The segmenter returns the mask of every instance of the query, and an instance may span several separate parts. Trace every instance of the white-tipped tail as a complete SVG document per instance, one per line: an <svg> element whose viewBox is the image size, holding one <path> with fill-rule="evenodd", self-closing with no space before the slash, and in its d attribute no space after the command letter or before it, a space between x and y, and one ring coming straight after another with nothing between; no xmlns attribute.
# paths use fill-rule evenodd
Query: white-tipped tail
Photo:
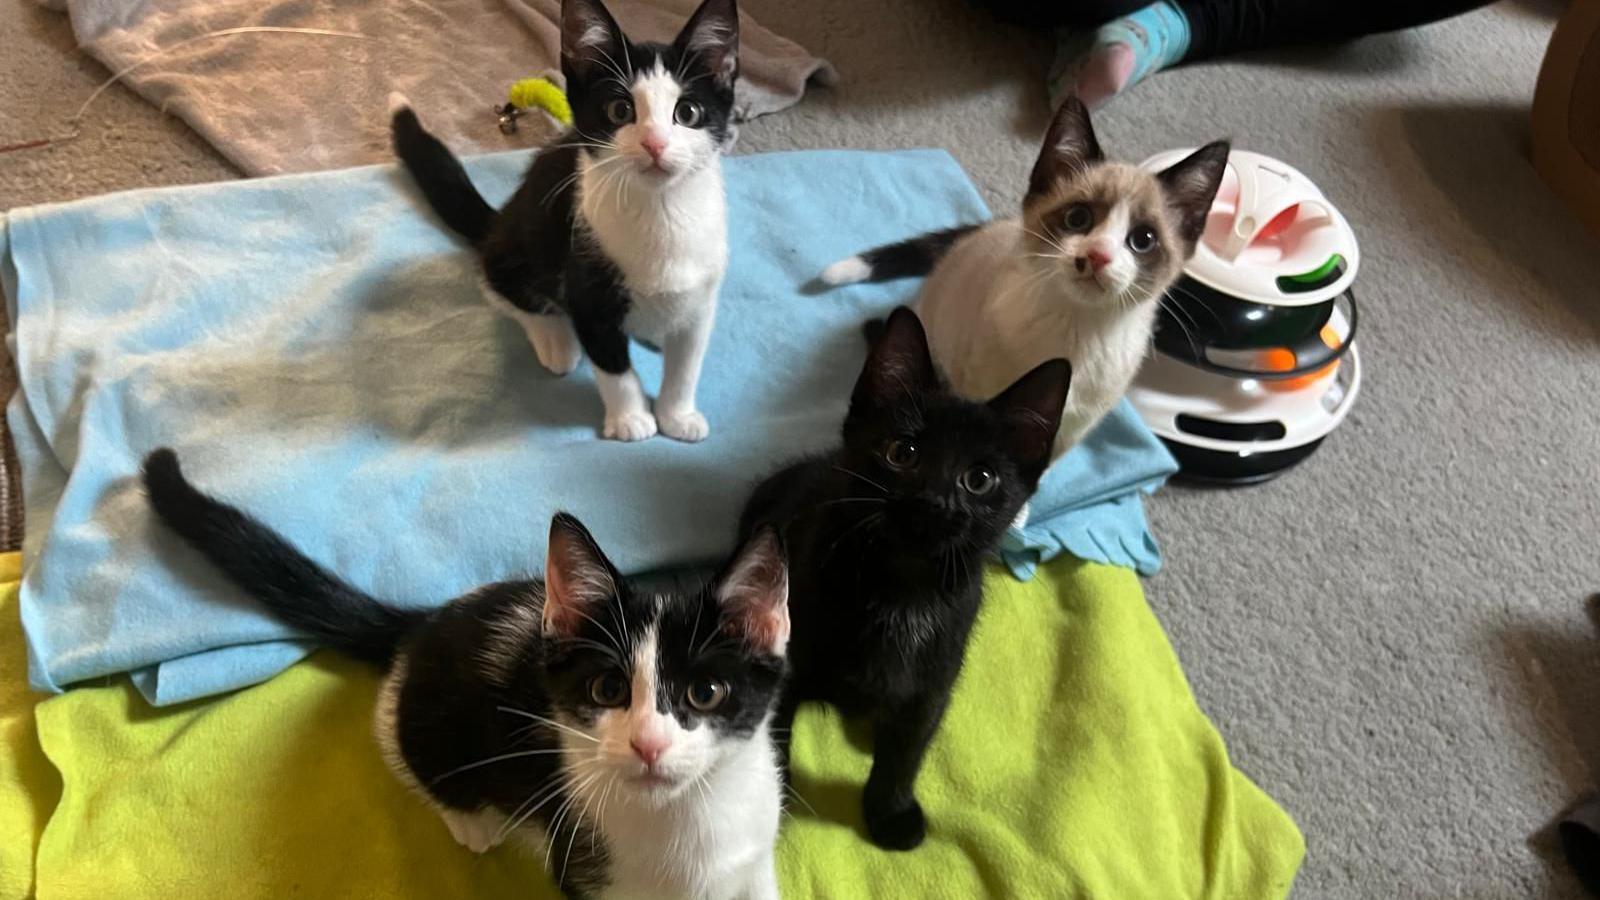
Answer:
<svg viewBox="0 0 1600 900"><path fill-rule="evenodd" d="M406 96L398 92L390 92L387 98L388 111L391 118L400 112L411 108L411 103Z"/></svg>
<svg viewBox="0 0 1600 900"><path fill-rule="evenodd" d="M820 276L822 281L827 284L836 286L864 281L872 276L872 267L860 256L853 256L834 263L824 269Z"/></svg>

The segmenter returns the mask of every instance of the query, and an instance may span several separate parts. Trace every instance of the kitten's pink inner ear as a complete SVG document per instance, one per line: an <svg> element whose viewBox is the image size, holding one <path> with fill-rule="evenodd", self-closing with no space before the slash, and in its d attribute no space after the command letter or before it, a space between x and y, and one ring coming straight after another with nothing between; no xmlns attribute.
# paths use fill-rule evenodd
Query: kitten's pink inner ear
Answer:
<svg viewBox="0 0 1600 900"><path fill-rule="evenodd" d="M776 655L784 655L790 632L788 605L788 569L785 555L775 533L769 528L759 532L748 541L718 586L718 601L723 610L726 629L762 651Z"/></svg>
<svg viewBox="0 0 1600 900"><path fill-rule="evenodd" d="M559 516L552 524L547 556L545 579L545 601L542 618L544 633L561 636L576 634L590 607L607 599L616 592L609 566L577 520L563 521Z"/></svg>
<svg viewBox="0 0 1600 900"><path fill-rule="evenodd" d="M686 50L703 56L717 81L725 83L736 75L739 34L736 4L731 0L706 0L693 14L675 41Z"/></svg>
<svg viewBox="0 0 1600 900"><path fill-rule="evenodd" d="M608 48L617 43L619 35L614 21L602 4L588 0L567 0L562 4L561 25L562 29L561 51L564 58L576 64L588 64L606 56Z"/></svg>

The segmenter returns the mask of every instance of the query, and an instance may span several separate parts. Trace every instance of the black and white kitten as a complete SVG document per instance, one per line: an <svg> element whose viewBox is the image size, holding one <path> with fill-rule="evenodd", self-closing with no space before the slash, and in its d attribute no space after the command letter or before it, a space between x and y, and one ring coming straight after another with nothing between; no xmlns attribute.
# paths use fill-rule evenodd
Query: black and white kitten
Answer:
<svg viewBox="0 0 1600 900"><path fill-rule="evenodd" d="M158 449L145 462L144 481L153 507L166 524L284 622L331 647L387 667L373 726L384 757L397 776L435 806L457 841L479 853L514 835L543 853L552 876L570 897L777 899L773 852L779 824L781 781L770 725L783 676L788 635L787 570L781 541L771 528L754 532L715 580L697 593L648 594L621 578L580 522L562 513L551 522L545 580L491 583L436 610L400 609L366 596L314 563L257 520L198 491L186 480L172 451Z"/></svg>
<svg viewBox="0 0 1600 900"><path fill-rule="evenodd" d="M923 755L942 718L982 596L981 576L986 558L1035 489L1047 465L1072 373L1067 361L1043 362L989 402L964 401L945 387L936 373L918 316L901 307L883 325L853 392L839 450L794 464L763 482L747 505L740 528L747 538L774 524L783 530L791 564L791 676L775 727L783 746L798 703L820 700L871 720L875 756L862 798L870 838L887 849L910 849L923 841L926 821L912 789Z"/></svg>
<svg viewBox="0 0 1600 900"><path fill-rule="evenodd" d="M473 242L482 260L486 297L523 327L542 365L557 375L570 373L585 354L592 362L605 413L603 436L624 441L644 440L660 431L676 439L699 442L710 432L695 395L728 257L726 215L720 154L732 144L734 87L738 70L738 19L735 0L705 0L670 45L629 42L600 0L563 0L560 59L575 123L566 136L536 156L519 189L499 212L486 204L451 151L423 128L404 97L391 95L394 149L436 212L450 227ZM646 340L663 351L663 379L654 412L630 360L629 336Z"/></svg>

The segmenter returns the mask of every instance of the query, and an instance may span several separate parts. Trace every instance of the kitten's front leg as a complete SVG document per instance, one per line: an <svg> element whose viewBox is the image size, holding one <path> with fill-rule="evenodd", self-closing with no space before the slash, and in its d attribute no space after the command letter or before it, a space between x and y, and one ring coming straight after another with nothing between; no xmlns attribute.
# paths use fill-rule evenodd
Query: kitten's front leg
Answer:
<svg viewBox="0 0 1600 900"><path fill-rule="evenodd" d="M642 440L653 436L657 430L656 421L650 412L648 400L637 374L632 368L627 337L617 324L573 318L580 341L595 370L596 381L605 411L603 434L606 438L628 442Z"/></svg>
<svg viewBox="0 0 1600 900"><path fill-rule="evenodd" d="M874 755L872 767L863 794L863 812L869 835L878 846L892 850L909 850L921 844L926 834L925 816L914 794L914 783L927 748L943 715L948 689L934 696L917 697L909 703L885 709L878 714L874 723Z"/></svg>
<svg viewBox="0 0 1600 900"><path fill-rule="evenodd" d="M503 815L490 807L472 812L451 809L447 807L440 807L439 812L451 834L457 842L474 853L485 853L500 843L502 832L507 821Z"/></svg>
<svg viewBox="0 0 1600 900"><path fill-rule="evenodd" d="M717 286L713 284L710 297L704 302L702 314L694 321L665 339L663 349L663 380L656 408L656 419L662 433L680 441L697 442L709 435L709 426L703 415L696 409L695 396L706 350L713 329Z"/></svg>

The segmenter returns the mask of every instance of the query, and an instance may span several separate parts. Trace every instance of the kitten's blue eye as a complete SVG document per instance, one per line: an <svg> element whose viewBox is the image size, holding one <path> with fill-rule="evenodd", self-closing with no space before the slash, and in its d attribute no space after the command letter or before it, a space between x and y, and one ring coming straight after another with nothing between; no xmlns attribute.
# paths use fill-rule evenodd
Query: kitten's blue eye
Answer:
<svg viewBox="0 0 1600 900"><path fill-rule="evenodd" d="M605 105L604 110L611 123L621 125L632 121L634 117L634 107L630 100L618 98L610 101Z"/></svg>
<svg viewBox="0 0 1600 900"><path fill-rule="evenodd" d="M706 712L710 711L721 705L729 694L729 689L726 683L715 679L703 678L692 682L685 693L686 699L690 706L699 711Z"/></svg>
<svg viewBox="0 0 1600 900"><path fill-rule="evenodd" d="M613 670L594 677L589 684L590 699L600 707L619 707L626 704L629 692L629 684L620 672Z"/></svg>
<svg viewBox="0 0 1600 900"><path fill-rule="evenodd" d="M675 107L674 114L674 122L680 126L691 128L698 126L703 118L703 110L699 103L688 100L679 100Z"/></svg>
<svg viewBox="0 0 1600 900"><path fill-rule="evenodd" d="M1064 225L1070 232L1086 232L1094 225L1094 213L1087 204L1079 203L1073 205L1068 208L1063 218Z"/></svg>
<svg viewBox="0 0 1600 900"><path fill-rule="evenodd" d="M990 492L999 484L999 476L987 467L982 465L975 465L960 475L959 482L962 488L974 495L980 496Z"/></svg>
<svg viewBox="0 0 1600 900"><path fill-rule="evenodd" d="M899 470L908 469L916 464L918 457L918 449L911 441L904 439L896 439L888 442L883 451L883 458L890 467Z"/></svg>
<svg viewBox="0 0 1600 900"><path fill-rule="evenodd" d="M1157 237L1153 229L1148 226L1136 226L1129 232L1126 242L1130 249L1139 254L1146 253L1155 248L1157 241Z"/></svg>

